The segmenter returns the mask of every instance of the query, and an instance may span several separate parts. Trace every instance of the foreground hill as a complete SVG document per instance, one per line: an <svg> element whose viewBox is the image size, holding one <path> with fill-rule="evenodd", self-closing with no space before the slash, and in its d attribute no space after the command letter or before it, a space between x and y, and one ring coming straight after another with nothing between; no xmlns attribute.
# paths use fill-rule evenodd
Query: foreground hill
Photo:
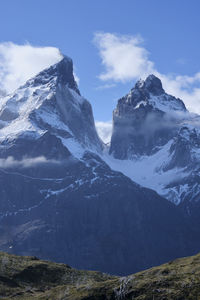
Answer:
<svg viewBox="0 0 200 300"><path fill-rule="evenodd" d="M117 277L93 271L82 271L73 269L67 265L55 263L39 260L35 257L24 257L16 256L4 253L0 253L0 299L43 299L95 300L142 299L177 299L200 299L200 254L190 257L178 259L157 267L132 275L125 277Z"/></svg>

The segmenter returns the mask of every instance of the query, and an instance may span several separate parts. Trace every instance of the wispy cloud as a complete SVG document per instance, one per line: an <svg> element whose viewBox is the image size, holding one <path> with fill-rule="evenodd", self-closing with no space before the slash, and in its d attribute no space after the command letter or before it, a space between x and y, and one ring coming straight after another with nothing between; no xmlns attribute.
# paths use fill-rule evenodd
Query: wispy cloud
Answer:
<svg viewBox="0 0 200 300"><path fill-rule="evenodd" d="M149 74L153 73L161 79L163 83L163 86L167 92L182 99L185 103L188 109L193 112L200 113L200 72L198 72L192 76L188 76L165 74L160 73L156 68L154 62L150 60L148 51L144 48L142 39L138 36L127 36L109 33L95 33L94 41L99 51L102 63L105 69L105 71L98 76L103 81L110 81L109 83L120 81L121 82L125 82L142 78L144 79Z"/></svg>
<svg viewBox="0 0 200 300"><path fill-rule="evenodd" d="M100 137L104 143L109 143L111 138L112 130L112 121L104 122L100 121L96 121L95 123L97 131Z"/></svg>
<svg viewBox="0 0 200 300"><path fill-rule="evenodd" d="M197 73L192 76L184 76L176 75L178 76L161 74L158 72L155 74L162 80L164 88L168 93L178 97L183 100L188 110L192 112L199 113L200 113L200 72Z"/></svg>
<svg viewBox="0 0 200 300"><path fill-rule="evenodd" d="M134 79L136 79L141 76L154 72L154 64L149 60L148 56L148 52L145 48L141 46L142 42L141 37L137 36L127 36L108 33L96 33L95 36L94 41L99 50L100 57L105 68L105 72L99 75L100 80L104 80L127 81Z"/></svg>
<svg viewBox="0 0 200 300"><path fill-rule="evenodd" d="M78 85L79 85L80 81L80 79L76 73L75 71L73 72L74 78L75 80Z"/></svg>
<svg viewBox="0 0 200 300"><path fill-rule="evenodd" d="M52 47L35 47L29 44L22 45L18 45L11 42L1 43L0 46L0 89L7 92L11 92L27 81L30 78L34 76L42 70L57 62L63 58L58 48Z"/></svg>
<svg viewBox="0 0 200 300"><path fill-rule="evenodd" d="M43 164L50 164L48 163L58 164L59 162L55 160L49 160L43 156L36 157L32 158L24 158L21 160L17 160L15 159L11 156L8 157L4 159L1 158L0 161L0 168L5 168L3 169L18 167L23 168L27 168Z"/></svg>

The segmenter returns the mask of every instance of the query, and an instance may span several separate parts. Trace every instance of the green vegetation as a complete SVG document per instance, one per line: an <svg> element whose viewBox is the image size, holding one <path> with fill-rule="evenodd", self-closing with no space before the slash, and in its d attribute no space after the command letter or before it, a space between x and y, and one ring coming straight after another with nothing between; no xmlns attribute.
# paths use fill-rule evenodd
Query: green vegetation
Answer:
<svg viewBox="0 0 200 300"><path fill-rule="evenodd" d="M200 299L200 254L190 257L175 260L166 264L132 275L125 277L117 277L91 271L82 271L73 269L66 265L39 260L34 257L24 257L12 255L4 253L0 253L0 299L14 299L27 300L31 299L50 300L60 299L75 300L121 300L125 299L150 300L166 300L170 299L179 300L195 300Z"/></svg>

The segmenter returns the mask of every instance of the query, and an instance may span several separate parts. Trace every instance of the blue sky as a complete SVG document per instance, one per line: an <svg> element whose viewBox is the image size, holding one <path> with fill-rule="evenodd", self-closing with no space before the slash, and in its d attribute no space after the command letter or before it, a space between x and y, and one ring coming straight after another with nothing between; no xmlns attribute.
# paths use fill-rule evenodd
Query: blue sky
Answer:
<svg viewBox="0 0 200 300"><path fill-rule="evenodd" d="M112 119L112 111L120 97L126 94L138 78L146 76L148 72L152 71L161 76L165 84L165 88L176 96L185 98L186 104L190 106L193 111L200 111L200 75L200 41L199 36L200 20L199 16L200 8L200 0L189 0L126 0L122 1L116 0L33 0L1 0L0 35L0 43L11 42L21 45L27 42L34 46L50 46L59 48L61 52L73 58L76 73L80 80L79 86L82 94L92 103L95 119L99 121L108 121ZM142 59L142 64L135 70L137 65ZM145 73L145 66L151 65ZM129 76L124 75L130 71ZM96 43L94 40L96 35Z"/></svg>

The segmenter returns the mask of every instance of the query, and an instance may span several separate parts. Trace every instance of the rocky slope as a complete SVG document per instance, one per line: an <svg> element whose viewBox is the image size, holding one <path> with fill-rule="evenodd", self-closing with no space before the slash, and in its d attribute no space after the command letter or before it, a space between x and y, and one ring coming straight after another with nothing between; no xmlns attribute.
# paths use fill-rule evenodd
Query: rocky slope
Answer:
<svg viewBox="0 0 200 300"><path fill-rule="evenodd" d="M116 277L93 271L81 271L71 268L67 265L48 262L39 260L35 257L22 257L0 253L0 296L2 300L11 299L31 299L56 300L54 299L65 300L121 300L137 299L144 300L157 299L162 300L166 299L173 300L179 300L183 299L194 300L200 299L200 255L175 260L163 265L132 275L125 277Z"/></svg>
<svg viewBox="0 0 200 300"><path fill-rule="evenodd" d="M36 255L41 258L68 263L74 267L97 270L114 274L129 274L159 264L176 257L193 254L199 247L198 233L188 222L176 206L149 189L139 186L122 173L112 170L103 159L102 144L96 132L91 106L81 95L73 76L73 67L71 59L65 57L59 63L43 71L17 90L13 94L2 99L0 105L0 118L1 122L0 139L0 250L12 253L26 255ZM178 100L174 100L180 106L185 111L184 105Z"/></svg>

